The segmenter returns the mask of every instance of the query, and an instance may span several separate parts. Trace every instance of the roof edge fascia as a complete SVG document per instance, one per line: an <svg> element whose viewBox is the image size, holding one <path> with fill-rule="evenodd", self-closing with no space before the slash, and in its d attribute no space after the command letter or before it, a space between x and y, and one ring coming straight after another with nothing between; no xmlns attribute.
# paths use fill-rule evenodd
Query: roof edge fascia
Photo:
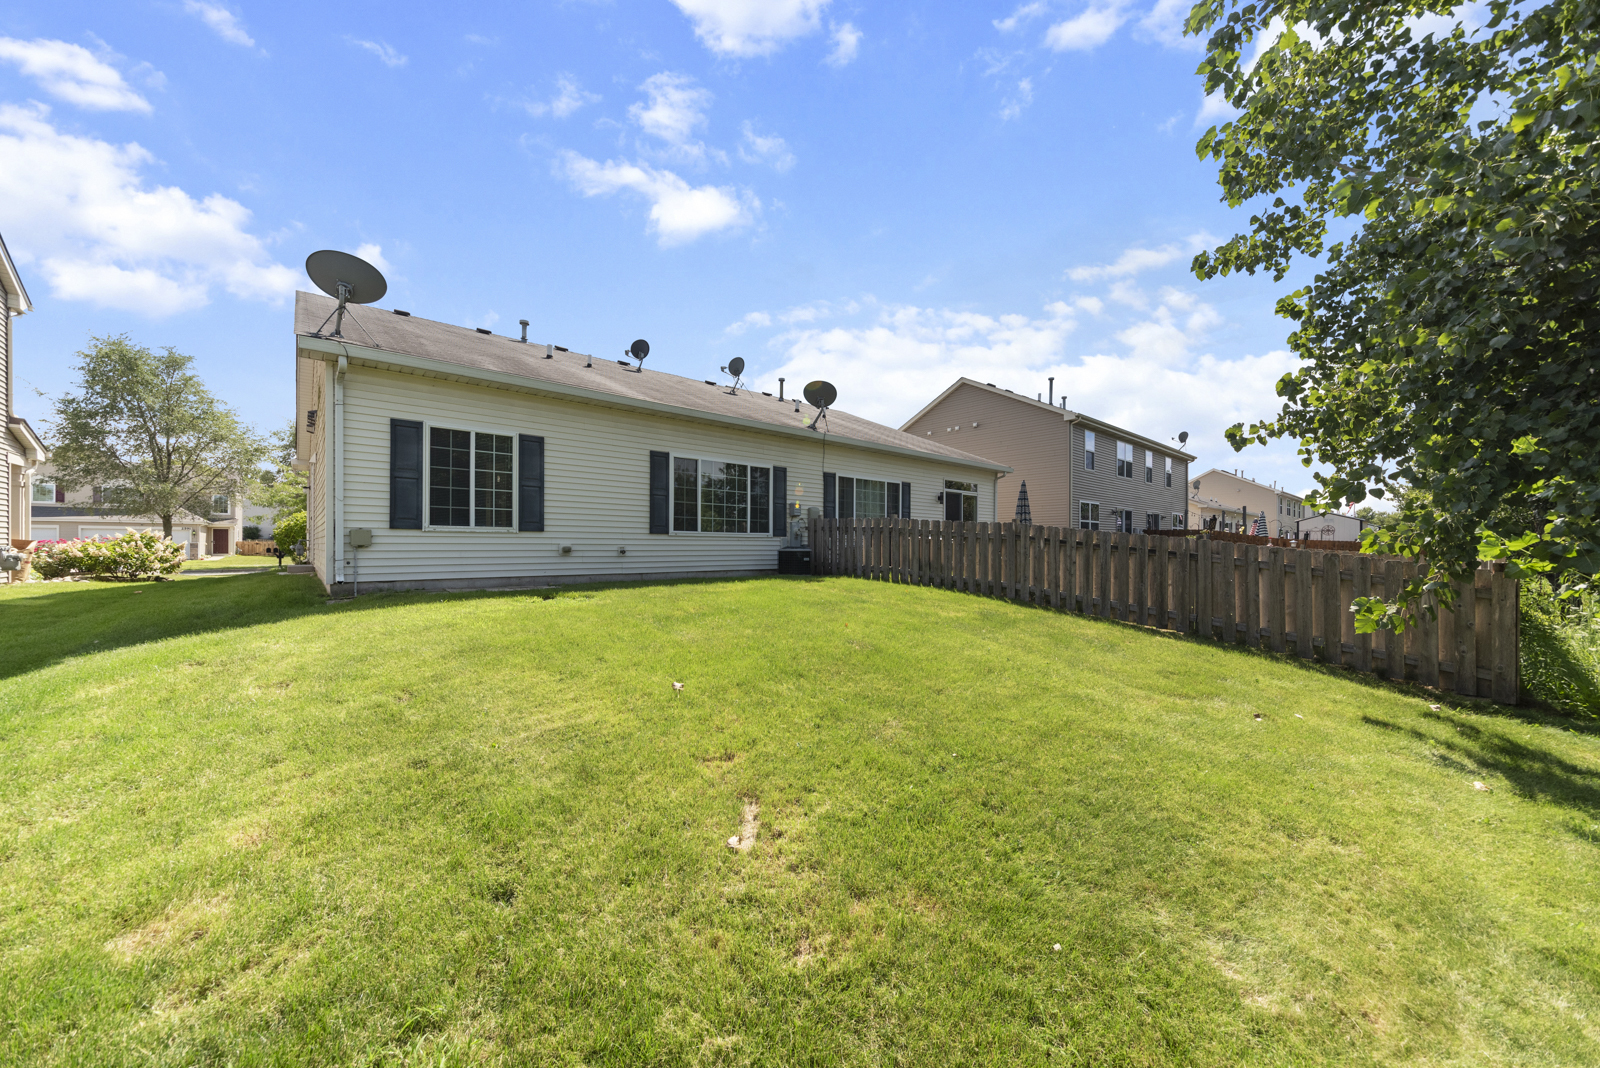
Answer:
<svg viewBox="0 0 1600 1068"><path fill-rule="evenodd" d="M6 307L15 315L25 314L32 310L32 303L2 237L0 239L0 272L4 272L8 293Z"/></svg>
<svg viewBox="0 0 1600 1068"><path fill-rule="evenodd" d="M674 405L511 374L477 369L424 357L304 335L296 335L300 350L319 354L319 358L336 358L342 355L380 368L388 366L408 371L425 371L464 381L507 387L578 401L748 429L790 437L822 441L810 428L792 427ZM1011 473L1012 468L976 457L961 459L830 433L823 436L832 443L924 460L935 460L988 471Z"/></svg>
<svg viewBox="0 0 1600 1068"><path fill-rule="evenodd" d="M17 417L11 417L8 421L7 425L14 435L21 439L26 450L34 454L31 458L31 462L35 464L45 462L49 459L49 452L44 444L25 419Z"/></svg>

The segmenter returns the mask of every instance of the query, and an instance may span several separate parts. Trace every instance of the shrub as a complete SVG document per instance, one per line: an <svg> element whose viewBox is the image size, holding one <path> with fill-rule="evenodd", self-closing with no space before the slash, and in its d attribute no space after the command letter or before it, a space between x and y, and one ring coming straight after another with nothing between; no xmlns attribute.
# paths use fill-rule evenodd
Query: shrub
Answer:
<svg viewBox="0 0 1600 1068"><path fill-rule="evenodd" d="M1548 581L1533 577L1521 583L1519 659L1524 693L1563 713L1600 717L1600 598L1593 594L1565 602L1557 598Z"/></svg>
<svg viewBox="0 0 1600 1068"><path fill-rule="evenodd" d="M242 540L250 541L261 540L261 529L259 525L244 525L242 535Z"/></svg>
<svg viewBox="0 0 1600 1068"><path fill-rule="evenodd" d="M291 552L294 546L305 541L307 534L307 516L303 510L284 517L276 522L273 540L277 546L287 552Z"/></svg>
<svg viewBox="0 0 1600 1068"><path fill-rule="evenodd" d="M126 581L154 577L179 571L185 554L185 547L159 534L130 531L118 537L54 542L40 547L34 554L33 567L42 578L58 578L73 574Z"/></svg>

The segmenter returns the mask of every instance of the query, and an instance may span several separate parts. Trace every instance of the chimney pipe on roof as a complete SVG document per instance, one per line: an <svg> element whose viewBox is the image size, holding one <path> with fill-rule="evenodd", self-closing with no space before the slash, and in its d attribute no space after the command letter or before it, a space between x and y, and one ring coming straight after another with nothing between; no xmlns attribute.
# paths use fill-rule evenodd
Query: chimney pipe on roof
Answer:
<svg viewBox="0 0 1600 1068"><path fill-rule="evenodd" d="M785 378L781 377L778 379L780 387L779 394L779 399L780 401L784 400L784 388Z"/></svg>
<svg viewBox="0 0 1600 1068"><path fill-rule="evenodd" d="M1054 405L1053 388L1054 376L1050 376L1049 379L1049 402L1053 408Z"/></svg>
<svg viewBox="0 0 1600 1068"><path fill-rule="evenodd" d="M523 343L527 343L527 333L529 325L530 325L528 320L518 320L522 328L520 341Z"/></svg>

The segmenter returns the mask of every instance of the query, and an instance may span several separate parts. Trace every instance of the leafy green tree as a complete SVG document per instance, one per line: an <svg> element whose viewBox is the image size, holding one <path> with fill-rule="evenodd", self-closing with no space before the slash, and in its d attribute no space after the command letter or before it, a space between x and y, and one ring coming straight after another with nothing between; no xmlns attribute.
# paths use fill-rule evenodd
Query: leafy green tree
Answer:
<svg viewBox="0 0 1600 1068"><path fill-rule="evenodd" d="M1298 324L1289 341L1303 365L1277 383L1283 406L1274 419L1228 431L1235 449L1273 438L1298 439L1304 462L1325 464L1314 506L1334 507L1414 486L1392 525L1367 535L1370 550L1426 553L1431 572L1402 598L1465 576L1483 555L1509 558L1512 572L1545 572L1572 588L1585 587L1600 568L1600 278L1600 68L1600 7L1592 0L1537 4L1490 0L1481 26L1421 32L1424 16L1470 14L1468 5L1440 0L1202 0L1192 9L1187 30L1210 36L1200 72L1242 115L1202 136L1197 151L1218 161L1224 201L1253 208L1249 229L1193 261L1197 277L1269 269L1280 281L1298 256L1322 261L1312 282L1280 299L1277 311ZM1395 605L1363 603L1357 628L1404 623ZM1267 42L1253 63L1243 58L1250 42Z"/></svg>
<svg viewBox="0 0 1600 1068"><path fill-rule="evenodd" d="M160 516L165 536L171 537L174 516L183 512L207 514L214 495L234 496L250 486L267 453L267 443L214 396L191 370L193 360L169 347L156 354L122 336L93 338L91 347L78 354L79 389L58 399L47 428L58 481L67 487L100 487L104 505L120 514Z"/></svg>
<svg viewBox="0 0 1600 1068"><path fill-rule="evenodd" d="M271 434L271 469L262 470L258 476L258 486L250 493L253 503L272 510L275 524L284 517L298 511L304 511L306 506L307 476L292 467L295 451L296 425L292 419Z"/></svg>
<svg viewBox="0 0 1600 1068"><path fill-rule="evenodd" d="M275 544L280 550L291 552L296 545L304 546L307 540L307 516L303 510L283 517L276 521L273 534ZM305 556L303 552L297 555L297 559Z"/></svg>

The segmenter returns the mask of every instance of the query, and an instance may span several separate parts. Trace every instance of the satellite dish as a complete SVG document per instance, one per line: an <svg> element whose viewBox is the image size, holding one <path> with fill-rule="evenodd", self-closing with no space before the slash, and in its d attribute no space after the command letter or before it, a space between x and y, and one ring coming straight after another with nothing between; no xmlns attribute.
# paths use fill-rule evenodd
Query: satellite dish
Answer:
<svg viewBox="0 0 1600 1068"><path fill-rule="evenodd" d="M733 357L727 367L727 372L736 378L742 375L746 363L742 357Z"/></svg>
<svg viewBox="0 0 1600 1068"><path fill-rule="evenodd" d="M809 383L804 387L803 394L807 403L819 409L823 409L832 405L837 397L837 391L831 383L821 380L817 380Z"/></svg>
<svg viewBox="0 0 1600 1068"><path fill-rule="evenodd" d="M1179 445L1185 445L1189 436L1188 431L1182 431L1178 436Z"/></svg>
<svg viewBox="0 0 1600 1068"><path fill-rule="evenodd" d="M650 351L649 343L643 339L637 339L631 345L628 351L631 356L635 359L642 362L648 355Z"/></svg>
<svg viewBox="0 0 1600 1068"><path fill-rule="evenodd" d="M387 293L387 283L380 271L369 263L353 255L335 250L320 250L308 256L305 266L307 274L318 288L337 299L335 330L331 336L340 337L346 303L369 304L381 299Z"/></svg>

